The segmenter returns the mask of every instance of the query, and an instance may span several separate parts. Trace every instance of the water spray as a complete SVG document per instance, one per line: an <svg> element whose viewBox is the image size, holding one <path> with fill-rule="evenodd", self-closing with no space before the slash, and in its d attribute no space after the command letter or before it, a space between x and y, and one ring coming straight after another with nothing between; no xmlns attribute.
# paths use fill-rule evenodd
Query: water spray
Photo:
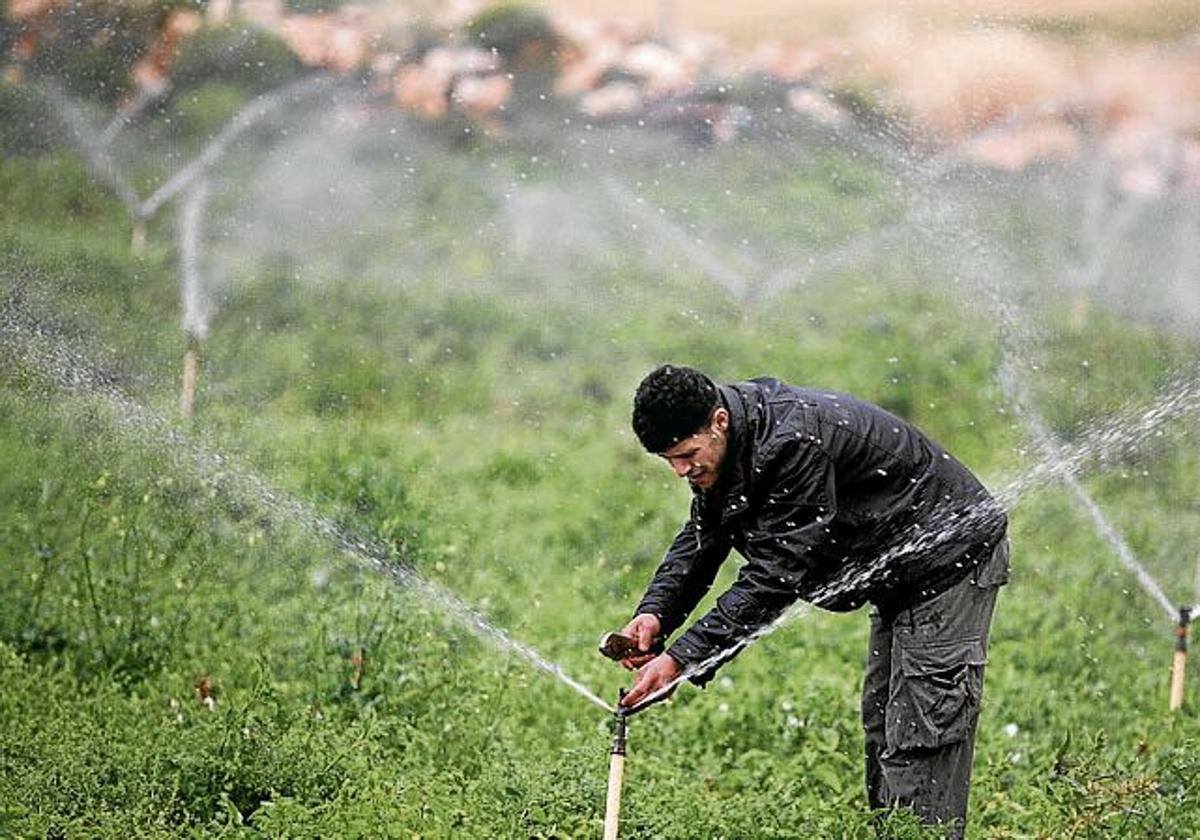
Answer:
<svg viewBox="0 0 1200 840"><path fill-rule="evenodd" d="M1180 605L1177 612L1160 585L1138 560L1121 533L1104 514L1099 505L1086 490L1076 474L1069 470L1063 470L1060 478L1092 521L1098 534L1108 542L1121 564L1133 575L1145 593L1161 606L1168 616L1177 619L1175 644L1169 698L1169 711L1176 711L1182 707L1184 695L1187 653L1187 640L1192 608ZM1024 422L1045 457L1045 462L1053 464L1063 461L1062 452L1042 417L1029 404L1029 394L1017 373L1016 325L1012 305L996 291L992 291L1003 329L1002 344L1005 354L999 377L1002 386L1013 401L1016 413Z"/></svg>
<svg viewBox="0 0 1200 840"><path fill-rule="evenodd" d="M511 637L505 630L488 622L481 614L436 581L423 577L387 545L371 536L354 533L305 502L274 487L253 472L240 467L236 459L206 445L205 440L188 437L165 417L157 415L125 395L108 372L96 367L90 356L20 308L19 301L0 298L0 358L7 357L47 378L51 384L85 399L95 399L108 407L116 428L134 441L167 453L180 473L204 483L259 512L268 522L289 523L340 550L357 565L382 575L415 594L439 612L456 621L494 648L515 654L607 712L615 712L614 707L531 646Z"/></svg>
<svg viewBox="0 0 1200 840"><path fill-rule="evenodd" d="M199 368L199 348L208 331L208 307L205 300L201 270L204 215L208 192L208 179L200 178L188 191L179 216L179 249L182 325L186 338L180 397L180 414L185 419L190 419L193 409L196 384Z"/></svg>
<svg viewBox="0 0 1200 840"><path fill-rule="evenodd" d="M623 687L619 691L615 714L614 736L610 754L610 763L603 840L617 840L627 741L627 720L632 712L622 707L621 703L627 692Z"/></svg>
<svg viewBox="0 0 1200 840"><path fill-rule="evenodd" d="M150 218L164 205L202 176L224 155L233 142L262 119L286 104L317 94L332 87L335 80L330 76L319 75L305 78L259 96L237 113L195 158L179 170L146 199L137 205L137 214L143 218Z"/></svg>
<svg viewBox="0 0 1200 840"><path fill-rule="evenodd" d="M132 223L131 250L138 255L144 254L147 240L147 223L161 207L189 187L219 161L233 142L268 115L286 105L332 88L336 80L330 76L321 74L307 77L260 95L241 110L201 152L198 156L178 171L143 201L108 151L123 125L133 116L120 112L102 132L92 126L77 106L55 82L41 82L36 87L50 104L57 119L67 130L93 173L110 186L127 211ZM148 100L134 102L134 115L167 93L148 94Z"/></svg>
<svg viewBox="0 0 1200 840"><path fill-rule="evenodd" d="M1175 644L1169 702L1169 710L1175 711L1181 708L1183 703L1186 671L1188 631L1191 617L1191 608L1185 606L1179 608L1178 621L1175 631Z"/></svg>

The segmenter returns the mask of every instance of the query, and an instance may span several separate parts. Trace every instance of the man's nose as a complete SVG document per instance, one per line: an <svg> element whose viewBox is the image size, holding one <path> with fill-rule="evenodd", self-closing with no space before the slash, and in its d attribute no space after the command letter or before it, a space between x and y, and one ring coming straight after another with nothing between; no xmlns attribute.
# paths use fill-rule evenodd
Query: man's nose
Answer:
<svg viewBox="0 0 1200 840"><path fill-rule="evenodd" d="M671 459L671 465L677 477L683 477L690 471L690 463L685 459Z"/></svg>

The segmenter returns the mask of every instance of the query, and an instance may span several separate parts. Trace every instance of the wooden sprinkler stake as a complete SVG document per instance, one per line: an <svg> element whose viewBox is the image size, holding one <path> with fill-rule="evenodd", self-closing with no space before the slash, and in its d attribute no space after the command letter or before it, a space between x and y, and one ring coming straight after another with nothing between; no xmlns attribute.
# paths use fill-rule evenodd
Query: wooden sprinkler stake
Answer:
<svg viewBox="0 0 1200 840"><path fill-rule="evenodd" d="M140 257L144 255L146 251L147 232L146 228L146 224L144 220L138 219L133 224L131 234L131 249L134 255Z"/></svg>
<svg viewBox="0 0 1200 840"><path fill-rule="evenodd" d="M627 715L620 705L620 700L624 698L626 691L621 688L616 714L616 726L611 752L603 840L617 840L626 749L627 729Z"/></svg>
<svg viewBox="0 0 1200 840"><path fill-rule="evenodd" d="M1174 711L1180 709L1183 703L1187 655L1187 644L1188 628L1190 621L1190 607L1180 607L1178 624L1175 631L1176 638L1170 691L1169 710Z"/></svg>
<svg viewBox="0 0 1200 840"><path fill-rule="evenodd" d="M180 414L185 419L190 419L193 411L199 360L198 343L194 338L189 337L187 348L184 355L182 381L180 396Z"/></svg>

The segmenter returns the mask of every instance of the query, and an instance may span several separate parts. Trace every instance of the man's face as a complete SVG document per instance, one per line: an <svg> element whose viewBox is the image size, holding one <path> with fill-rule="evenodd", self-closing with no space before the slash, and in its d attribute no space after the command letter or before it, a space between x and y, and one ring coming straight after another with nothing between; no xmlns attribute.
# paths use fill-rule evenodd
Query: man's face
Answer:
<svg viewBox="0 0 1200 840"><path fill-rule="evenodd" d="M694 489L708 490L717 482L727 449L729 414L724 407L715 409L707 426L658 455L669 463L677 476L688 480Z"/></svg>

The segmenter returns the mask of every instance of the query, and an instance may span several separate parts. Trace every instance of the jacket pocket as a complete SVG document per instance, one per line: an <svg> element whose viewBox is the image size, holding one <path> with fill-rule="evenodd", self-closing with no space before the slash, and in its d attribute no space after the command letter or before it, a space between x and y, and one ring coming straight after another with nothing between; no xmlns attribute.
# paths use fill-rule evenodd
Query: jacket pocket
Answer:
<svg viewBox="0 0 1200 840"><path fill-rule="evenodd" d="M979 566L976 575L977 585L981 587L997 587L1008 583L1010 572L1010 545L1007 538L1003 537L988 559Z"/></svg>
<svg viewBox="0 0 1200 840"><path fill-rule="evenodd" d="M979 713L984 665L986 658L982 642L978 638L918 647L899 647L895 652L897 662L886 712L886 737L889 750L904 750L939 747L961 741L972 732Z"/></svg>

